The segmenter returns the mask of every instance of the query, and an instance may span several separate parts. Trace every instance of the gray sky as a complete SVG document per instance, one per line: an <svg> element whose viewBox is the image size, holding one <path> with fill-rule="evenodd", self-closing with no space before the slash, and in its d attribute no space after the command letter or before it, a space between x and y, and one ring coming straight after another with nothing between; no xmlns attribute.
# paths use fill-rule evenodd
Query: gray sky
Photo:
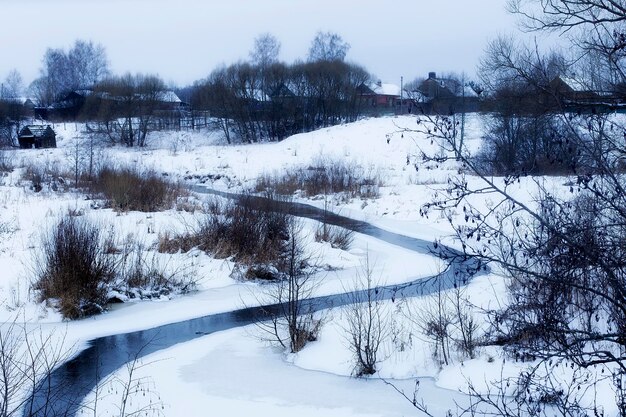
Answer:
<svg viewBox="0 0 626 417"><path fill-rule="evenodd" d="M100 43L105 46L112 69L115 73L132 72L157 73L168 82L184 85L206 76L217 66L247 58L255 37L261 33L270 32L280 40L282 45L280 59L289 62L306 56L310 42L318 30L338 32L351 46L347 59L365 66L371 73L386 82L398 83L401 75L407 80L426 75L427 71L473 73L487 41L500 33L510 33L516 30L514 17L506 13L503 0L229 0L223 1L197 0L0 0L0 79L4 79L11 68L18 68L27 85L37 76L46 47L67 48L78 38Z"/></svg>

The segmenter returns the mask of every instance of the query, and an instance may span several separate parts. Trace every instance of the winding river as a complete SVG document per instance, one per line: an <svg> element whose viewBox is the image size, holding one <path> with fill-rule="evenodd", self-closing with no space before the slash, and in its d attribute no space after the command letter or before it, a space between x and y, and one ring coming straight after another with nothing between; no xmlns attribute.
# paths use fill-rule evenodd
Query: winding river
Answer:
<svg viewBox="0 0 626 417"><path fill-rule="evenodd" d="M263 319L275 306L246 308L192 319L139 331L97 338L88 342L88 347L53 371L49 377L41 383L24 410L23 416L79 416L84 398L95 389L101 380L126 364L133 358L140 358L179 343L187 342L212 333L248 325ZM347 218L309 205L285 201L272 201L271 210L284 211L296 216L321 221L346 228L419 253L433 253L433 243L383 230L366 222ZM379 287L379 294L385 299L422 295L457 285L463 285L477 268L476 262L449 248L439 246L438 250L445 250L455 256L446 271L436 276L421 278L405 284ZM348 304L355 294L343 293L304 300L307 306L315 311ZM192 190L199 193L216 195L227 198L240 198L240 195L215 191L196 185ZM269 200L256 196L245 196L263 203Z"/></svg>

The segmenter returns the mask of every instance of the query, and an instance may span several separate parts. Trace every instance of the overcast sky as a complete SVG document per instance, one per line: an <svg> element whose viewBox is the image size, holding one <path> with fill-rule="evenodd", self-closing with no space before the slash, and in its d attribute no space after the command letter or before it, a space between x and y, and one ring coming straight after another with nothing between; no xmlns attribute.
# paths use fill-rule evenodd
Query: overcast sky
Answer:
<svg viewBox="0 0 626 417"><path fill-rule="evenodd" d="M116 73L131 72L157 73L168 82L185 85L204 77L221 64L228 64L247 58L255 37L260 33L269 32L276 36L282 44L280 59L289 62L306 56L310 42L318 30L338 32L351 46L347 59L362 65L382 81L398 83L401 75L407 80L426 75L428 71L473 73L487 41L500 33L516 32L515 19L506 13L503 0L223 0L0 0L0 80L13 68L18 69L27 84L37 76L46 47L67 48L78 38L100 43L105 46L112 70Z"/></svg>

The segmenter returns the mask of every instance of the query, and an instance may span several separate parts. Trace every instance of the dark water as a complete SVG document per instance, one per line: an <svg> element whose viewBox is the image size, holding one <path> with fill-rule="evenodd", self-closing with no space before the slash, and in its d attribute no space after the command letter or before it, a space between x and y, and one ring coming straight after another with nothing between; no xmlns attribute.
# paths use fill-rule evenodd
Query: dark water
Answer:
<svg viewBox="0 0 626 417"><path fill-rule="evenodd" d="M90 415L87 410L80 410L81 401L96 387L98 382L130 361L169 347L220 331L248 325L263 319L278 306L264 306L211 315L140 331L98 338L89 342L89 347L55 370L48 379L41 384L25 408L24 416ZM254 200L271 210L277 210L343 227L419 253L431 253L434 249L431 242L404 236L386 231L362 221L347 218L307 205L283 201L270 203L261 197L245 196ZM439 246L437 250L445 250L452 258L447 270L437 276L419 279L411 283L381 287L377 289L381 298L390 299L428 294L440 289L445 289L464 284L477 268L475 262L448 248ZM306 300L305 310L314 311L344 305L354 299L355 293L347 293ZM194 187L195 192L213 194L228 198L241 198L237 195L213 191L202 187Z"/></svg>

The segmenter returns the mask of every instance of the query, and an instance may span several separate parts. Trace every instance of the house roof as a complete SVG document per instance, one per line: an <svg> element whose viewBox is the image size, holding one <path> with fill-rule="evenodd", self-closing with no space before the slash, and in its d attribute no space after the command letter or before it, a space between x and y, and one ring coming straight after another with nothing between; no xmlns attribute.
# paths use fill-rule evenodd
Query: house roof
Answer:
<svg viewBox="0 0 626 417"><path fill-rule="evenodd" d="M572 90L572 91L581 92L590 90L584 83L577 79L572 77L562 76L557 76L553 81L553 83L557 82L561 82Z"/></svg>
<svg viewBox="0 0 626 417"><path fill-rule="evenodd" d="M159 101L167 103L181 103L182 101L173 90L167 90L166 91L162 91L158 96Z"/></svg>
<svg viewBox="0 0 626 417"><path fill-rule="evenodd" d="M92 96L105 100L118 101L124 99L121 97L113 95L105 91L95 91L88 89L83 89L81 90L75 90L69 93L61 100L55 103L54 103L49 107L59 109L74 107L76 104L76 98L85 98ZM156 99L162 103L182 103L182 101L174 91L168 90L157 92ZM136 93L135 97L142 98L142 95ZM148 99L148 94L144 96Z"/></svg>
<svg viewBox="0 0 626 417"><path fill-rule="evenodd" d="M372 83L368 85L362 84L358 87L359 92L363 95L371 95L392 96L401 97L401 89L396 84L377 82L379 83Z"/></svg>
<svg viewBox="0 0 626 417"><path fill-rule="evenodd" d="M44 137L49 129L53 134L54 132L49 126L39 125L29 125L22 128L20 132L20 137L33 137L37 138Z"/></svg>
<svg viewBox="0 0 626 417"><path fill-rule="evenodd" d="M378 95L399 96L401 95L401 91L400 87L394 84L388 83L373 83L370 87L374 93Z"/></svg>
<svg viewBox="0 0 626 417"><path fill-rule="evenodd" d="M282 83L272 91L269 95L271 97L295 97L295 93L286 85Z"/></svg>
<svg viewBox="0 0 626 417"><path fill-rule="evenodd" d="M429 97L431 93L431 86L436 85L437 88L445 90L447 94L457 97L478 97L478 93L474 89L468 82L462 85L460 81L450 78L443 78L429 77L421 83L421 84L418 88L425 97Z"/></svg>

